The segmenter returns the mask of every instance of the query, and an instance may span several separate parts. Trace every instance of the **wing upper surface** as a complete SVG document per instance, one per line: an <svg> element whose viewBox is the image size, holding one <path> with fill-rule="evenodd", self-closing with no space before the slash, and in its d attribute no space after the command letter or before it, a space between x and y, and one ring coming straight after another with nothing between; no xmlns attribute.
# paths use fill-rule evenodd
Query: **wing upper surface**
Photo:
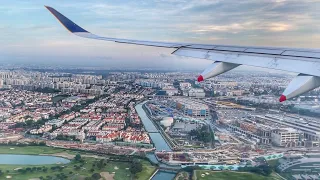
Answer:
<svg viewBox="0 0 320 180"><path fill-rule="evenodd" d="M86 38L129 44L170 48L175 48L175 51L171 54L182 56L198 58L224 62L254 66L288 71L312 75L320 77L320 50L314 49L301 49L287 48L265 47L235 46L199 44L189 43L160 42L156 41L148 41L125 39L106 37L104 37L93 34L79 26L53 8L46 6L46 7L61 23L68 30L75 35Z"/></svg>

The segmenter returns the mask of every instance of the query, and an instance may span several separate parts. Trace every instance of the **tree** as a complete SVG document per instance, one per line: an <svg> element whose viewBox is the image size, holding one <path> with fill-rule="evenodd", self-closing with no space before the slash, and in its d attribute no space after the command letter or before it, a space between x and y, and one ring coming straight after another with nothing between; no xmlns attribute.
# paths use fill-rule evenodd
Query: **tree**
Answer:
<svg viewBox="0 0 320 180"><path fill-rule="evenodd" d="M80 170L81 167L76 165L74 165L74 169L76 170Z"/></svg>
<svg viewBox="0 0 320 180"><path fill-rule="evenodd" d="M25 122L25 123L27 127L31 127L33 124L33 120L28 120L26 121Z"/></svg>
<svg viewBox="0 0 320 180"><path fill-rule="evenodd" d="M185 171L191 173L195 170L199 170L202 169L198 166L188 166L184 168L183 167L183 171Z"/></svg>
<svg viewBox="0 0 320 180"><path fill-rule="evenodd" d="M132 174L135 174L142 171L142 165L140 161L134 160L131 165L131 166L130 170Z"/></svg>
<svg viewBox="0 0 320 180"><path fill-rule="evenodd" d="M259 165L261 166L253 167L241 167L240 166L239 171L241 171L251 172L259 174L266 176L269 176L272 172L272 168L270 166L266 165Z"/></svg>
<svg viewBox="0 0 320 180"><path fill-rule="evenodd" d="M27 172L26 171L25 169L19 169L18 172L23 173L23 174Z"/></svg>
<svg viewBox="0 0 320 180"><path fill-rule="evenodd" d="M206 143L211 141L212 136L211 135L209 131L208 133L209 128L210 127L205 125L200 128L195 129L190 131L189 134L191 136L195 136L195 137L197 140L202 141Z"/></svg>
<svg viewBox="0 0 320 180"><path fill-rule="evenodd" d="M46 143L42 141L43 142L39 142L38 145L41 146L46 146Z"/></svg>
<svg viewBox="0 0 320 180"><path fill-rule="evenodd" d="M101 169L104 167L104 160L102 159L97 162L97 166L100 170Z"/></svg>
<svg viewBox="0 0 320 180"><path fill-rule="evenodd" d="M266 165L262 165L258 167L261 168L263 173L263 175L268 176L272 173L272 168L270 166Z"/></svg>
<svg viewBox="0 0 320 180"><path fill-rule="evenodd" d="M81 159L81 155L80 154L76 154L74 158L75 161L80 161Z"/></svg>
<svg viewBox="0 0 320 180"><path fill-rule="evenodd" d="M94 173L91 177L93 178L91 179L98 180L101 178L101 175L98 173Z"/></svg>

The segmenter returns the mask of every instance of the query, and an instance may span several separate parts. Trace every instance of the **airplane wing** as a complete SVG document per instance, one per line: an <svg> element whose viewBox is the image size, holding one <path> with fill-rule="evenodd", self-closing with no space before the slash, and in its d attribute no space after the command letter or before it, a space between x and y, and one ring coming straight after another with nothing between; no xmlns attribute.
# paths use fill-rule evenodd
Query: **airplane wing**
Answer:
<svg viewBox="0 0 320 180"><path fill-rule="evenodd" d="M180 56L190 57L211 60L215 62L204 70L198 78L199 82L226 72L239 66L240 65L244 65L295 72L300 74L292 80L279 100L281 102L307 92L320 86L320 50L312 49L279 48L271 47L260 47L238 46L217 45L211 44L178 43L169 42L147 41L104 37L93 34L79 26L53 8L48 6L45 6L61 23L65 28L75 35L85 38L108 41L119 43L169 48L174 48L172 54Z"/></svg>

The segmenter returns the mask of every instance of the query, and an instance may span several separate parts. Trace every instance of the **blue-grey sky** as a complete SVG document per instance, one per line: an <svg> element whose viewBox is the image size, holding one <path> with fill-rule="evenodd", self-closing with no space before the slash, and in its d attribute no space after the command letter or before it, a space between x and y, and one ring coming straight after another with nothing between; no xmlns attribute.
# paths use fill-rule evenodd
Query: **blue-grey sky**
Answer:
<svg viewBox="0 0 320 180"><path fill-rule="evenodd" d="M171 49L167 49L127 45L84 39L72 35L60 25L54 17L42 5L48 5L53 7L87 30L93 33L110 37L129 38L135 39L165 41L244 45L271 46L314 48L320 47L320 0L243 0L239 1L231 0L118 0L111 1L103 0L40 0L27 1L23 0L2 0L0 8L0 32L2 36L0 43L0 60L23 63L60 64L73 64L111 67L138 68L160 68L191 69L204 68L210 61L178 57L170 55Z"/></svg>

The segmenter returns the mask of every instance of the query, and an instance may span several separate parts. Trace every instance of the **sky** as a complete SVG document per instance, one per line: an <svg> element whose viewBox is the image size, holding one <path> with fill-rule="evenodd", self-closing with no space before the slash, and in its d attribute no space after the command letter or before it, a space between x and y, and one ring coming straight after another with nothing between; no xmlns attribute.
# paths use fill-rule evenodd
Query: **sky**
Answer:
<svg viewBox="0 0 320 180"><path fill-rule="evenodd" d="M205 60L181 57L170 55L173 49L167 49L120 44L80 38L71 34L61 26L58 22L43 6L47 5L53 7L85 29L95 34L110 37L163 41L215 44L292 47L311 48L320 48L320 0L243 0L239 1L231 0L116 0L92 0L88 1L80 0L34 0L30 1L22 0L0 0L0 32L2 36L0 43L0 62L6 62L22 64L61 65L71 65L113 68L150 68L183 70L187 69L194 70L202 69L212 62Z"/></svg>

